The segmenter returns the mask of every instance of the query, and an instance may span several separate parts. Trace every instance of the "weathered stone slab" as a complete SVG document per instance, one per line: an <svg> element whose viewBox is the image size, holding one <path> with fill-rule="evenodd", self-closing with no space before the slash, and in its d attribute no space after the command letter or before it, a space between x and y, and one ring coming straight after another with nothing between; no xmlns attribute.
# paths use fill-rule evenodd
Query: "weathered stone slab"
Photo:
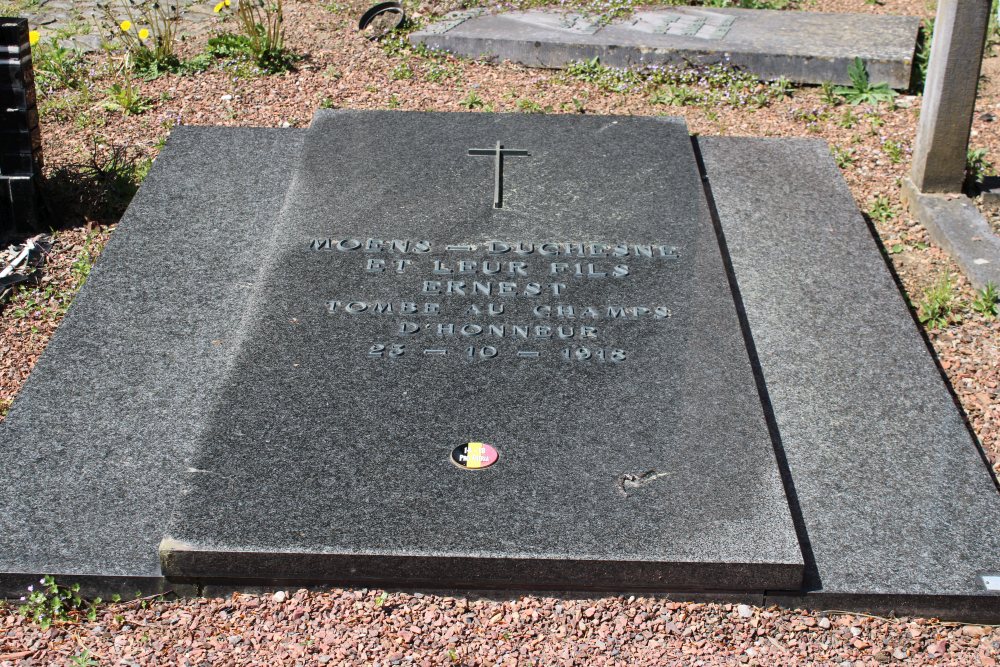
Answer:
<svg viewBox="0 0 1000 667"><path fill-rule="evenodd" d="M713 194L772 409L792 482L788 490L808 536L803 545L808 567L804 596L767 596L770 602L834 608L863 608L995 622L1000 616L1000 494L994 479L955 402L823 141L700 137Z"/></svg>
<svg viewBox="0 0 1000 667"><path fill-rule="evenodd" d="M536 67L561 68L574 61L598 58L603 65L624 66L725 62L748 70L765 79L784 77L794 82L850 84L846 69L857 56L865 61L873 83L885 82L895 88L908 88L920 22L917 17L737 9L672 7L668 9L637 12L631 17L604 25L592 17L546 9L492 14L469 11L446 16L441 22L411 34L410 41L472 58L497 58Z"/></svg>
<svg viewBox="0 0 1000 667"><path fill-rule="evenodd" d="M247 337L212 416L162 547L164 574L179 581L371 581L431 585L750 591L798 589L802 558L685 124L678 120L525 115L321 112L312 125L251 310ZM469 470L453 464L452 451L470 442L491 444L500 458L488 468ZM530 154L505 157L502 208L494 207L494 159L468 151L499 143Z"/></svg>
<svg viewBox="0 0 1000 667"><path fill-rule="evenodd" d="M262 261L262 249L287 186L286 176L297 158L301 132L294 130L252 130L228 128L177 128L170 139L0 428L0 465L9 483L0 485L0 596L17 597L43 573L81 581L99 594L158 590L163 584L157 553L173 502L219 380L234 351L247 298Z"/></svg>

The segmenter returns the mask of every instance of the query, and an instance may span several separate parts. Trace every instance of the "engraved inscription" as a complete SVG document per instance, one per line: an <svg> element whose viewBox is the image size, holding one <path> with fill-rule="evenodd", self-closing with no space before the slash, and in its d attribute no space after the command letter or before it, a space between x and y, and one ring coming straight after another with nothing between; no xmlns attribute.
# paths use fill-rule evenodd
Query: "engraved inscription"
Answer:
<svg viewBox="0 0 1000 667"><path fill-rule="evenodd" d="M475 363L507 358L526 363L552 362L575 364L614 365L628 362L636 353L616 344L617 326L660 326L674 315L669 304L661 302L621 302L635 276L650 270L666 270L682 256L679 248L666 244L591 242L512 242L495 240L478 243L440 243L416 239L392 239L316 238L308 240L307 251L333 253L378 282L394 274L410 288L396 300L374 299L362 294L331 294L324 304L326 313L333 318L379 318L386 321L380 339L363 344L369 359L394 362L414 358L453 358Z"/></svg>

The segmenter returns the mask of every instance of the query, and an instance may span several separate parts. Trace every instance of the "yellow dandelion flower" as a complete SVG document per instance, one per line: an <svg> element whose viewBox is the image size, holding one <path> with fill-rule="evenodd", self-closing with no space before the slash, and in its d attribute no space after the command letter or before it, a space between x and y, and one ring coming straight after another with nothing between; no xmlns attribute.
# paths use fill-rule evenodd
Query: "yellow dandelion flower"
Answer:
<svg viewBox="0 0 1000 667"><path fill-rule="evenodd" d="M138 32L138 35L141 40L145 40L149 38L150 33L148 29L144 28Z"/></svg>
<svg viewBox="0 0 1000 667"><path fill-rule="evenodd" d="M224 0L224 5L227 7L231 6L231 0Z"/></svg>
<svg viewBox="0 0 1000 667"><path fill-rule="evenodd" d="M217 3L214 7L214 12L216 13L220 13L224 7L225 6L225 2L226 1L222 0L221 1Z"/></svg>
<svg viewBox="0 0 1000 667"><path fill-rule="evenodd" d="M121 22L120 27L122 31L127 32L131 29L132 25L131 21L127 20L125 20Z"/></svg>
<svg viewBox="0 0 1000 667"><path fill-rule="evenodd" d="M40 38L40 33L37 31L29 31L29 44L33 46L39 42Z"/></svg>

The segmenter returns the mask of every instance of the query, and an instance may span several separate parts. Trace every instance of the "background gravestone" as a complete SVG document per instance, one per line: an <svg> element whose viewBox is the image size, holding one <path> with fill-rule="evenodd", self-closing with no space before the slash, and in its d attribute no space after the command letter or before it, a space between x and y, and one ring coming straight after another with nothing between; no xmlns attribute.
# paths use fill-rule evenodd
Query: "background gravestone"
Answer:
<svg viewBox="0 0 1000 667"><path fill-rule="evenodd" d="M27 19L0 17L0 65L2 72L0 83L0 234L22 228L33 227L37 221L37 189L41 176L42 162L41 141Z"/></svg>
<svg viewBox="0 0 1000 667"><path fill-rule="evenodd" d="M561 68L573 62L598 58L602 65L619 67L723 63L742 68L765 80L783 77L793 82L850 84L847 69L857 56L865 60L872 83L886 83L895 88L909 88L920 20L916 17L723 8L672 7L638 11L627 17L604 23L597 17L556 10L513 11L490 14L478 9L452 13L408 36L411 42L473 58L494 58L536 67Z"/></svg>

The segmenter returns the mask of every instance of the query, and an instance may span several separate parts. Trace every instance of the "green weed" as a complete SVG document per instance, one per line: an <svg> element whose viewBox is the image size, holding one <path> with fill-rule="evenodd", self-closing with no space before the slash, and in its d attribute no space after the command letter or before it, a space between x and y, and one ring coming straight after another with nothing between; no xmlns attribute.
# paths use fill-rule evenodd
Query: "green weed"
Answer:
<svg viewBox="0 0 1000 667"><path fill-rule="evenodd" d="M667 84L662 87L654 91L649 100L651 104L661 104L673 106L684 106L695 103L698 99L698 95L685 86Z"/></svg>
<svg viewBox="0 0 1000 667"><path fill-rule="evenodd" d="M101 249L97 243L93 232L90 231L84 241L84 245L80 254L71 266L71 273L74 277L77 289L85 283Z"/></svg>
<svg viewBox="0 0 1000 667"><path fill-rule="evenodd" d="M857 125L860 120L851 108L846 108L836 123L841 127L847 129L852 129Z"/></svg>
<svg viewBox="0 0 1000 667"><path fill-rule="evenodd" d="M995 175L995 171L992 162L987 159L988 150L983 148L974 149L969 148L967 153L966 174L966 178L967 182L974 185L981 184L986 177Z"/></svg>
<svg viewBox="0 0 1000 667"><path fill-rule="evenodd" d="M674 95L676 105L682 98L685 104L696 104L711 107L725 106L758 108L766 106L784 96L787 91L787 84L766 85L749 73L723 64L702 66L652 65L635 68L606 67L596 58L570 63L565 71L569 77L594 84L603 91L624 94L639 90L649 90L658 103L669 104Z"/></svg>
<svg viewBox="0 0 1000 667"><path fill-rule="evenodd" d="M898 94L885 83L871 86L868 70L862 58L856 58L848 69L848 75L852 83L852 86L842 86L835 89L836 94L844 97L847 102L853 105L857 105L865 103L875 106L882 102L891 102Z"/></svg>
<svg viewBox="0 0 1000 667"><path fill-rule="evenodd" d="M432 62L428 68L424 78L429 82L439 83L449 79L455 79L459 78L459 72L457 68L444 63Z"/></svg>
<svg viewBox="0 0 1000 667"><path fill-rule="evenodd" d="M994 319L998 314L998 303L1000 303L1000 293L994 283L990 282L982 289L977 291L970 305L973 311L981 315L988 320Z"/></svg>
<svg viewBox="0 0 1000 667"><path fill-rule="evenodd" d="M895 210L891 203L890 199L886 195L879 194L869 203L868 215L870 219L878 223L885 224L895 216Z"/></svg>
<svg viewBox="0 0 1000 667"><path fill-rule="evenodd" d="M103 7L107 29L112 40L120 43L133 70L142 77L154 78L165 72L180 72L183 68L180 58L176 55L178 13L177 6L162 4L156 0L122 1L117 5L127 18L119 22L115 12L110 4Z"/></svg>
<svg viewBox="0 0 1000 667"><path fill-rule="evenodd" d="M950 275L946 273L937 283L928 289L918 304L918 317L920 322L931 328L946 328L949 324L961 321L961 317L954 311L955 301L954 287Z"/></svg>
<svg viewBox="0 0 1000 667"><path fill-rule="evenodd" d="M991 7L990 18L988 28L986 48L991 52L1000 45L1000 0L993 0Z"/></svg>
<svg viewBox="0 0 1000 667"><path fill-rule="evenodd" d="M918 91L922 91L926 80L927 70L929 63L934 27L934 18L925 20L921 26L920 38L914 59L914 63L917 73L916 82L914 88Z"/></svg>
<svg viewBox="0 0 1000 667"><path fill-rule="evenodd" d="M275 74L293 70L295 65L302 57L286 48L283 9L283 0L239 0L236 6L235 15L239 29L239 33L225 33L209 40L209 50L215 55L222 50L223 42L229 55L224 57L245 57L251 59L260 70L267 74ZM221 13L231 8L231 0L222 0L215 5L215 13ZM214 46L213 40L222 40Z"/></svg>
<svg viewBox="0 0 1000 667"><path fill-rule="evenodd" d="M71 664L77 667L95 667L100 664L97 660L93 658L89 650L85 648L81 653L70 657Z"/></svg>
<svg viewBox="0 0 1000 667"><path fill-rule="evenodd" d="M122 81L114 84L108 89L109 100L103 104L106 109L120 112L124 115L140 115L152 107L152 100L141 95L140 89L126 71L123 75Z"/></svg>
<svg viewBox="0 0 1000 667"><path fill-rule="evenodd" d="M85 64L80 54L74 50L61 46L57 38L53 37L47 44L40 43L32 47L32 54L33 66L37 82L42 90L49 92L58 89L71 89L76 90L82 88L85 80Z"/></svg>
<svg viewBox="0 0 1000 667"><path fill-rule="evenodd" d="M104 194L104 203L113 208L121 208L129 203L151 167L152 160L144 157L134 151L126 144L113 143L98 137L93 137L89 162L80 169L83 175L95 181Z"/></svg>
<svg viewBox="0 0 1000 667"><path fill-rule="evenodd" d="M893 164L898 164L902 162L904 155L903 143L892 140L887 140L883 142L883 150Z"/></svg>
<svg viewBox="0 0 1000 667"><path fill-rule="evenodd" d="M831 145L830 148L831 153L837 165L841 169L846 169L853 165L855 152L853 149L843 149L835 145Z"/></svg>
<svg viewBox="0 0 1000 667"><path fill-rule="evenodd" d="M483 107L484 103L474 90L469 90L466 96L460 101L460 105L470 110Z"/></svg>
<svg viewBox="0 0 1000 667"><path fill-rule="evenodd" d="M57 584L51 575L45 575L37 585L28 586L28 595L21 597L20 614L38 624L42 630L46 630L54 623L79 621L82 617L91 621L96 620L98 606L101 602L100 597L90 601L83 600L79 594L80 584L65 586Z"/></svg>
<svg viewBox="0 0 1000 667"><path fill-rule="evenodd" d="M843 100L836 92L836 85L829 81L821 83L821 100L826 104L830 106L838 106Z"/></svg>
<svg viewBox="0 0 1000 667"><path fill-rule="evenodd" d="M527 98L519 99L516 105L518 110L525 113L548 113L553 110L551 106L544 106L533 100Z"/></svg>
<svg viewBox="0 0 1000 667"><path fill-rule="evenodd" d="M390 78L393 80L405 80L412 79L414 75L413 70L407 62L402 62L395 66L390 72Z"/></svg>

